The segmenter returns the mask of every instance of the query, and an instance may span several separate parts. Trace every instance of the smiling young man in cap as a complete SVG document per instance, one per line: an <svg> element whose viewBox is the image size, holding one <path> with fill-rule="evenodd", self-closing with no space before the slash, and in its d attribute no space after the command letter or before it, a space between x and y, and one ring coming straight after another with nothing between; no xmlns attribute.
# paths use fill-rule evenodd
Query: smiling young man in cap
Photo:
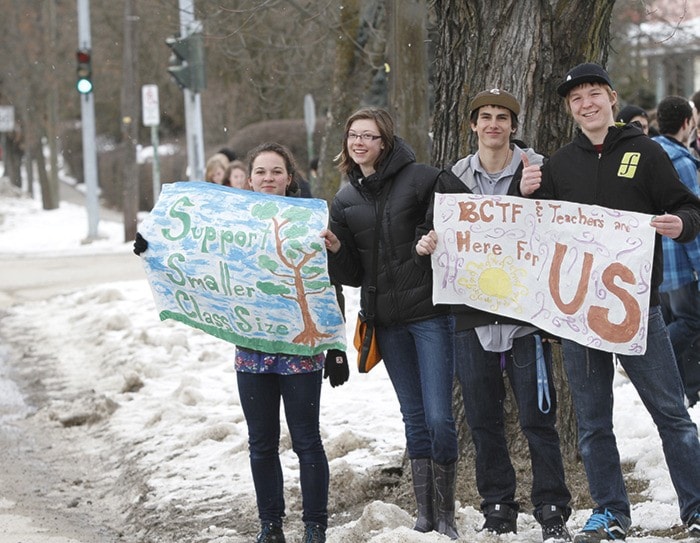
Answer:
<svg viewBox="0 0 700 543"><path fill-rule="evenodd" d="M572 142L558 150L542 168L530 167L524 169L519 189L522 195L545 199L563 200L655 215L651 223L658 233L682 243L694 239L700 231L700 201L683 185L665 151L633 125L617 127L613 118L617 97L607 72L598 64L584 63L571 69L557 90L579 128ZM586 470L591 496L596 505L590 518L574 539L575 543L624 540L631 524L630 502L626 490L613 428L613 355L562 338L564 362L578 422L580 452ZM666 462L678 498L681 517L692 536L700 536L700 444L696 426L691 420L684 402L683 387L660 308L659 288L663 273L662 247L658 236L654 251L646 352L640 355L616 355L659 430Z"/></svg>
<svg viewBox="0 0 700 543"><path fill-rule="evenodd" d="M531 495L535 517L541 525L544 541L571 541L565 524L571 512L569 505L571 496L566 484L559 438L556 428L556 394L552 377L550 344L543 341L543 333L529 324L465 306L452 306L455 366L462 389L466 418L476 450L475 466L477 486L482 499L481 506L485 521L482 529L499 534L516 533L519 505L515 498L516 476L510 457L504 430L505 372L513 390L518 408L520 425L529 445L533 478ZM519 101L509 92L495 88L478 93L469 104L471 129L478 137L478 151L458 161L451 170L458 177L453 186L439 186L438 192L470 192L489 195L516 194L524 164L542 164L544 158L531 149L521 148L512 139L518 128ZM426 256L435 250L437 235L432 230L418 242L416 253Z"/></svg>

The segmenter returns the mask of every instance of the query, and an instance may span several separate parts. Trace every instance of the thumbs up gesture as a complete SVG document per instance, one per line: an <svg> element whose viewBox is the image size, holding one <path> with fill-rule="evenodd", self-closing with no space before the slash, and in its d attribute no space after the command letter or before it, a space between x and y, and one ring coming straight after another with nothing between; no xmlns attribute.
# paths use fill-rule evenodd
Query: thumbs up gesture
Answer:
<svg viewBox="0 0 700 543"><path fill-rule="evenodd" d="M520 191L523 196L529 196L533 193L540 187L542 176L541 168L540 165L530 165L529 160L525 153L521 153L521 158L523 165L522 176L520 182Z"/></svg>

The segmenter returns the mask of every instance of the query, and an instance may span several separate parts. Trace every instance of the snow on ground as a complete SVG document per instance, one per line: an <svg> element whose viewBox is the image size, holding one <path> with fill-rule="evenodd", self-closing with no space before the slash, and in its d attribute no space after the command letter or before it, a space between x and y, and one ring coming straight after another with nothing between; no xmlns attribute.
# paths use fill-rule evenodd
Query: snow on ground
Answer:
<svg viewBox="0 0 700 543"><path fill-rule="evenodd" d="M77 438L89 443L92 452L109 466L121 499L141 521L139 530L146 531L147 521L171 530L196 530L189 540L223 543L250 542L257 526L254 496L248 462L245 421L240 407L233 365L234 346L173 321L159 322L145 276L143 280L102 285L10 308L1 320L3 335L16 335L32 344L33 359L44 376L48 399L32 416L54 426L62 425ZM381 469L401 466L404 450L403 428L396 399L383 366L364 376L352 370L349 382L333 389L324 381L321 418L322 432L331 467L330 543L391 542L424 543L447 541L442 535L413 533L411 513L381 499ZM63 202L58 210L44 212L37 201L5 195L0 196L0 254L70 254L90 252L130 252L131 246L122 242L123 225L100 221L100 241L83 246L88 221L84 208ZM636 477L649 480L647 501L634 506L633 522L638 534L680 525L677 505L654 426L630 383L619 373L616 378L615 426L623 461L634 464ZM463 541L540 542L542 533L531 515L524 513L519 516L518 535L497 537L476 532L483 522L480 512L470 506L458 507L457 522ZM297 463L285 428L281 448L287 498L288 541L301 531ZM569 520L571 530L581 528L591 510L579 510ZM346 288L348 315L354 315L358 304L358 291ZM628 537L629 542L671 541L651 536ZM697 407L691 412L697 423L700 416Z"/></svg>

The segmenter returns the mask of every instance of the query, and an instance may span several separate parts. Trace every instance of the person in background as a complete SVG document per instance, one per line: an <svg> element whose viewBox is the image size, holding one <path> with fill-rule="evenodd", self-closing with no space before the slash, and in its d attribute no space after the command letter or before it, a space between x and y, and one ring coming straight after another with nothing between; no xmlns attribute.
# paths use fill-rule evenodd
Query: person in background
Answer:
<svg viewBox="0 0 700 543"><path fill-rule="evenodd" d="M222 185L225 179L226 171L229 163L225 155L216 153L218 154L213 155L207 160L205 168L205 181L217 184Z"/></svg>
<svg viewBox="0 0 700 543"><path fill-rule="evenodd" d="M693 117L695 126L690 135L688 143L691 153L696 159L700 159L700 90L699 90L693 94L690 100L693 110ZM698 175L698 182L700 185L700 172Z"/></svg>
<svg viewBox="0 0 700 543"><path fill-rule="evenodd" d="M236 347L235 364L240 402L247 423L251 467L261 528L256 538L255 543L285 543L283 524L285 509L283 475L279 454L280 428L280 402L284 404L285 416L294 451L298 456L304 527L301 543L322 543L326 541L329 468L320 433L319 418L322 379L327 377L332 387L344 384L350 375L347 359L342 351L329 350L327 355L304 356L262 352L241 347ZM252 150L248 157L248 182L254 192L289 197L299 191L293 180L296 167L291 152L285 147L276 143L264 143ZM138 232L134 244L134 251L138 256L148 249L148 242Z"/></svg>
<svg viewBox="0 0 700 543"><path fill-rule="evenodd" d="M647 112L642 108L635 105L627 105L621 109L615 119L616 122L620 122L625 124L636 123L641 130L647 135L649 135L649 117Z"/></svg>
<svg viewBox="0 0 700 543"><path fill-rule="evenodd" d="M318 176L319 157L315 157L310 160L309 164L308 173L309 180L312 182L316 180Z"/></svg>
<svg viewBox="0 0 700 543"><path fill-rule="evenodd" d="M456 473L458 454L457 436L451 402L454 377L454 362L447 307L438 307L432 304L432 273L414 263L417 228L424 221L438 177L449 174L428 165L417 163L414 152L407 143L395 135L393 119L384 109L362 107L346 120L339 169L351 180L339 190L331 203L331 228L323 233L328 250L331 280L361 289L361 308L366 311L370 294L376 295L375 331L386 369L398 398L403 419L418 513L414 530L422 532L436 531L453 539L459 536L454 522ZM377 277L371 277L375 256L375 231L379 237ZM367 287L376 280L376 291Z"/></svg>
<svg viewBox="0 0 700 543"><path fill-rule="evenodd" d="M684 402L683 387L661 311L658 289L663 275L662 247L658 239L654 249L648 318L646 352L638 355L616 354L590 347L562 338L564 362L577 419L580 452L586 471L591 496L595 504L592 514L581 531L574 536L574 543L585 543L625 539L631 524L631 512L613 427L613 395L614 359L618 359L658 429L666 462L678 499L681 517L692 537L700 537L700 443L696 425L692 422ZM524 168L519 188L522 196L575 202L654 215L650 223L657 233L682 243L692 241L700 231L700 201L683 185L665 151L637 128L629 125L616 126L614 112L618 98L608 74L598 63L582 63L571 69L557 89L578 128L573 141L556 151L544 165Z"/></svg>
<svg viewBox="0 0 700 543"><path fill-rule="evenodd" d="M232 162L238 159L238 154L232 149L228 147L223 147L217 151L217 154L221 154L225 156L229 162Z"/></svg>
<svg viewBox="0 0 700 543"><path fill-rule="evenodd" d="M298 196L305 198L313 198L312 190L310 182L304 178L301 172L297 171L295 175L295 181L298 187Z"/></svg>
<svg viewBox="0 0 700 543"><path fill-rule="evenodd" d="M248 182L248 177L246 165L241 160L235 160L230 162L226 170L224 178L223 185L245 190L250 190L251 188Z"/></svg>
<svg viewBox="0 0 700 543"><path fill-rule="evenodd" d="M700 271L700 236L686 243L680 243L667 237L662 237L664 282L660 286L662 306L676 360L684 385L685 392L691 406L697 403L700 389L700 374L692 364L685 370L686 351L700 333L700 293L698 279ZM691 155L686 143L694 127L693 109L686 98L678 96L670 96L663 99L657 106L657 120L661 135L652 137L666 151L684 185L697 196L700 196L697 178L700 162Z"/></svg>
<svg viewBox="0 0 700 543"><path fill-rule="evenodd" d="M517 403L521 428L528 441L532 468L532 500L536 520L541 524L543 540L571 541L566 522L571 513L571 495L567 487L556 422L557 405L552 370L551 346L541 331L529 324L465 306L452 306L454 333L455 366L461 385L466 418L476 450L475 466L477 487L482 498L481 507L485 520L482 529L498 534L517 533L518 504L516 500L516 475L510 458L505 433L504 399L506 374ZM489 195L516 194L524 165L542 163L543 156L530 149L520 147L512 141L518 127L519 102L511 93L495 88L476 94L469 106L470 125L478 140L478 151L456 162L451 171L460 179L452 186L438 186L439 193L466 192ZM416 250L419 255L431 255L436 250L437 236L433 229L419 239ZM430 208L428 225L433 224Z"/></svg>

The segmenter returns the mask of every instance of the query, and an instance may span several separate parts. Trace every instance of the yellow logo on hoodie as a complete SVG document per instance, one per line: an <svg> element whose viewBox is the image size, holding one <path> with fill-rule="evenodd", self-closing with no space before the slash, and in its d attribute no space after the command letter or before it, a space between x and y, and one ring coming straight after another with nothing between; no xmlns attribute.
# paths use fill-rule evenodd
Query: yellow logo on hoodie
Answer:
<svg viewBox="0 0 700 543"><path fill-rule="evenodd" d="M617 174L617 176L631 179L634 178L641 154L638 152L627 152L623 155Z"/></svg>

